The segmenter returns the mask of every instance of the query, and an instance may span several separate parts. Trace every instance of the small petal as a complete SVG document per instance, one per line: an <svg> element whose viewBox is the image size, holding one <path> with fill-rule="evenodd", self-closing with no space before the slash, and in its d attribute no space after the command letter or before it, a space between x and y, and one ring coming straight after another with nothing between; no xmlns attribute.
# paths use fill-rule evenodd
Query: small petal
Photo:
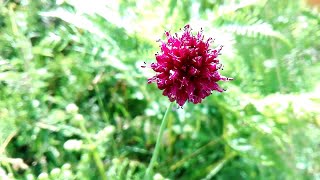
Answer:
<svg viewBox="0 0 320 180"><path fill-rule="evenodd" d="M170 74L169 79L173 80L173 81L177 79L179 75L179 73L176 69L176 71L174 70L170 70Z"/></svg>
<svg viewBox="0 0 320 180"><path fill-rule="evenodd" d="M177 95L177 99L176 100L179 105L182 106L184 105L188 98L188 96L186 92L184 91L179 91L179 93Z"/></svg>
<svg viewBox="0 0 320 180"><path fill-rule="evenodd" d="M192 76L193 76L199 73L199 69L198 71L195 67L191 66L189 69L188 73Z"/></svg>

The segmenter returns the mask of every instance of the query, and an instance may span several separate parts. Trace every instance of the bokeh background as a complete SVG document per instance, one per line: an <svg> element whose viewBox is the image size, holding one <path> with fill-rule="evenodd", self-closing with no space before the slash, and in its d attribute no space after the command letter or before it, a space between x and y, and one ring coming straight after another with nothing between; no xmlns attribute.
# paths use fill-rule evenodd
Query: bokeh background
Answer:
<svg viewBox="0 0 320 180"><path fill-rule="evenodd" d="M142 179L152 154L161 119L169 102L154 85L147 85L147 79L153 75L152 71L140 67L144 62L149 63L155 61L154 55L159 49L158 39L164 39L164 30L176 32L186 24L190 24L196 33L202 26L206 38L211 37L216 39L213 46L224 45L220 59L225 66L222 74L236 80L219 84L228 91L221 93L214 93L199 105L187 104L181 109L174 108L169 115L169 125L166 129L158 163L155 167L155 179L184 179L188 180L205 179L216 179L221 180L240 179L320 179L320 75L320 14L318 10L319 1L287 0L178 0L35 0L0 0L0 13L0 179L40 179L45 180L102 179L101 173L108 179Z"/></svg>

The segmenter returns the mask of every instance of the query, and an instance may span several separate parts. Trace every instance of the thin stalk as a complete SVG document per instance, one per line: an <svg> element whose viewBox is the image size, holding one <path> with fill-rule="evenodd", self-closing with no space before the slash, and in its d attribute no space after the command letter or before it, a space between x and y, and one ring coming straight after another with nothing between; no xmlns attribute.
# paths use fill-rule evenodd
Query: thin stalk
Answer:
<svg viewBox="0 0 320 180"><path fill-rule="evenodd" d="M102 71L95 77L93 81L93 85L97 95L98 99L98 103L102 116L104 120L107 124L111 124L111 122L109 116L105 111L105 104L103 102L100 92L101 92L99 87L99 83L101 79L104 74L104 71ZM112 137L111 142L112 140L112 145L113 153L116 155L118 155L118 152L116 146L115 140Z"/></svg>
<svg viewBox="0 0 320 180"><path fill-rule="evenodd" d="M102 180L107 180L105 173L103 162L98 153L96 146L89 135L89 134L84 124L84 121L81 121L80 123L80 127L83 132L85 133L85 137L88 142L91 145L90 150L99 172Z"/></svg>
<svg viewBox="0 0 320 180"><path fill-rule="evenodd" d="M104 104L101 97L100 93L100 89L97 83L96 85L95 83L94 87L97 94L98 99L98 103L100 110L102 114L102 116L104 120L106 123L111 123L109 122L109 118L108 114L103 110L105 109Z"/></svg>
<svg viewBox="0 0 320 180"><path fill-rule="evenodd" d="M150 162L146 171L145 178L143 179L147 180L151 180L152 170L155 163L158 157L159 151L160 151L160 147L162 140L163 134L166 126L168 122L168 117L167 119L168 112L169 112L171 108L173 103L170 103L163 117L159 132L158 134L156 143L154 151Z"/></svg>
<svg viewBox="0 0 320 180"><path fill-rule="evenodd" d="M12 178L14 178L14 172L10 164L8 163L10 162L2 162L2 163L7 169L10 175L11 174L12 174Z"/></svg>
<svg viewBox="0 0 320 180"><path fill-rule="evenodd" d="M187 161L188 161L188 160L193 158L199 154L203 151L207 149L207 147L215 146L218 143L224 139L224 137L220 137L218 138L210 141L210 142L196 150L192 153L191 154L184 157L176 163L170 167L170 170L174 171L175 170L181 166Z"/></svg>
<svg viewBox="0 0 320 180"><path fill-rule="evenodd" d="M211 170L207 176L204 178L200 180L209 180L213 178L224 166L227 162L236 156L236 153L234 152L229 153L231 154L226 155L223 159L212 165L207 168L208 169L210 168Z"/></svg>
<svg viewBox="0 0 320 180"><path fill-rule="evenodd" d="M281 93L285 92L283 90L283 84L281 76L280 62L278 58L277 59L276 72L277 80L279 84L279 87L280 93ZM275 57L275 44L274 40L271 40L271 44L272 56Z"/></svg>

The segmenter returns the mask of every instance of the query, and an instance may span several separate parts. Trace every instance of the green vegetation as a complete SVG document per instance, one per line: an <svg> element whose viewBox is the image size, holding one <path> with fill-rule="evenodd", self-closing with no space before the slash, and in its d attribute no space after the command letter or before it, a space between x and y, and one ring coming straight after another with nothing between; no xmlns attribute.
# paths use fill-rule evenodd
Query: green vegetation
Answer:
<svg viewBox="0 0 320 180"><path fill-rule="evenodd" d="M150 63L155 61L154 55L159 49L156 39L164 39L164 30L175 32L189 22L196 31L203 27L205 36L216 38L215 45L224 44L221 59L225 66L223 74L236 79L232 82L219 84L228 90L224 93L214 93L199 105L187 104L181 109L175 109L168 114L168 123L158 161L154 168L155 179L245 179L289 179L320 179L320 96L319 92L320 52L320 13L307 7L302 0L253 0L249 1L225 0L180 0L149 1L117 0L113 1L103 0L88 1L84 0L0 0L0 179L59 179L63 180L82 179L142 179L150 160L163 114L169 102L154 85L146 84L147 78L153 76L151 71L140 67L145 62Z"/></svg>

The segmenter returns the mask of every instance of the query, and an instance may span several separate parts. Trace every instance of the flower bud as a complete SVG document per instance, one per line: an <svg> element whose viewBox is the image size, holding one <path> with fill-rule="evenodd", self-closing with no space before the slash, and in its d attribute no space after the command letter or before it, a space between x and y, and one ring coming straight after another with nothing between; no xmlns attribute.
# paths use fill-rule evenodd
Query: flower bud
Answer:
<svg viewBox="0 0 320 180"><path fill-rule="evenodd" d="M69 104L66 106L66 109L67 113L73 114L77 113L79 109L77 105L73 103Z"/></svg>
<svg viewBox="0 0 320 180"><path fill-rule="evenodd" d="M39 180L49 180L49 175L45 172L41 172L43 173L39 174L38 179Z"/></svg>
<svg viewBox="0 0 320 180"><path fill-rule="evenodd" d="M66 141L63 146L64 148L65 149L69 151L79 151L81 149L83 142L81 140L71 139L67 141Z"/></svg>

